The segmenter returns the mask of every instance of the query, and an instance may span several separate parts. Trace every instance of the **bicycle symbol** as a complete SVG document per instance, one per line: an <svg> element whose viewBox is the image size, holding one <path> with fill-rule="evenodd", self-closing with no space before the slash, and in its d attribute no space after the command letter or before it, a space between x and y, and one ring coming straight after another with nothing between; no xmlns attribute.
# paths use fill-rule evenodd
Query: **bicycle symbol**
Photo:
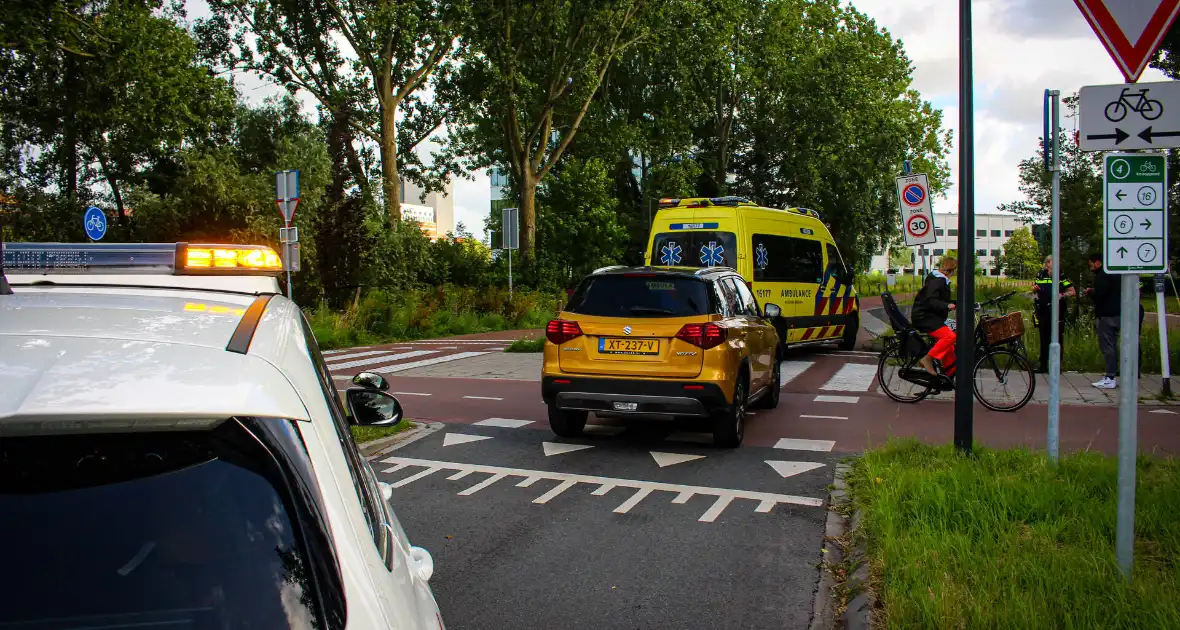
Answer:
<svg viewBox="0 0 1180 630"><path fill-rule="evenodd" d="M87 223L87 228L91 230L97 231L101 231L103 228L103 220L99 216L95 215L91 216Z"/></svg>
<svg viewBox="0 0 1180 630"><path fill-rule="evenodd" d="M1145 120L1155 120L1163 114L1163 105L1160 101L1148 98L1149 87L1132 93L1130 88L1123 88L1118 99L1109 103L1105 109L1105 116L1109 122L1118 122L1123 120L1129 112L1135 112L1141 115ZM1137 97L1133 102L1132 97Z"/></svg>

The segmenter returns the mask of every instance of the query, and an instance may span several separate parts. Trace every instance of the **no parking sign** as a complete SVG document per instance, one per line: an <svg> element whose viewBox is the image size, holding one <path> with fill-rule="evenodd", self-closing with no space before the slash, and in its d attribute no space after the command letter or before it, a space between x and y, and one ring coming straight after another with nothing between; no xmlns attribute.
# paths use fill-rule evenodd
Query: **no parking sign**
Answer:
<svg viewBox="0 0 1180 630"><path fill-rule="evenodd" d="M932 209L930 202L928 179L925 174L918 174L897 178L897 188L904 238L907 246L927 244L936 242Z"/></svg>

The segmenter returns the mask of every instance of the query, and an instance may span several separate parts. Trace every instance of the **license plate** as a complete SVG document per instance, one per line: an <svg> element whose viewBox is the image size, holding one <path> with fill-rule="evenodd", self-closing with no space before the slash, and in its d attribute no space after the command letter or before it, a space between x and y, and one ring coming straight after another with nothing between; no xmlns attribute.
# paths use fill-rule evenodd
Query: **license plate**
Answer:
<svg viewBox="0 0 1180 630"><path fill-rule="evenodd" d="M659 353L659 339L634 339L601 337L599 341L599 352L603 354L646 355L655 355Z"/></svg>
<svg viewBox="0 0 1180 630"><path fill-rule="evenodd" d="M631 402L614 402L613 405L614 410L619 411L637 411L637 403Z"/></svg>

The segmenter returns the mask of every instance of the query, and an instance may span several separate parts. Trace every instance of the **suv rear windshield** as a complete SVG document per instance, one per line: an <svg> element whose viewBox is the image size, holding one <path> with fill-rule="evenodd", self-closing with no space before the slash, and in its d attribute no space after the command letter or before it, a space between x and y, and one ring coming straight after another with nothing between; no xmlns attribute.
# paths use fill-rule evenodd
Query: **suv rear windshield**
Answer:
<svg viewBox="0 0 1180 630"><path fill-rule="evenodd" d="M589 277L582 282L572 296L565 310L572 313L593 316L618 317L684 317L711 313L710 293L705 282L694 278L662 274L612 274Z"/></svg>
<svg viewBox="0 0 1180 630"><path fill-rule="evenodd" d="M651 255L651 264L658 266L674 266L705 267L722 266L736 269L738 257L736 237L733 232L703 231L681 231L656 234Z"/></svg>
<svg viewBox="0 0 1180 630"><path fill-rule="evenodd" d="M308 554L305 535L290 491L278 461L245 423L231 418L213 430L5 438L0 443L0 549L6 586L0 590L0 628L163 628L174 629L232 628L322 628L342 625L342 610L321 615L328 599L316 595L317 559Z"/></svg>

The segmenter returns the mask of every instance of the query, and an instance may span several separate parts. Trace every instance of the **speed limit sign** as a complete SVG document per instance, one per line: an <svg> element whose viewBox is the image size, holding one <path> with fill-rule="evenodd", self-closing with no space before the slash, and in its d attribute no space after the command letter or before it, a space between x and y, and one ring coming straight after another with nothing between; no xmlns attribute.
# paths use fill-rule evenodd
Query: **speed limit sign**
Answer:
<svg viewBox="0 0 1180 630"><path fill-rule="evenodd" d="M936 239L927 175L923 174L916 174L897 178L898 201L906 246L910 246L934 243Z"/></svg>

